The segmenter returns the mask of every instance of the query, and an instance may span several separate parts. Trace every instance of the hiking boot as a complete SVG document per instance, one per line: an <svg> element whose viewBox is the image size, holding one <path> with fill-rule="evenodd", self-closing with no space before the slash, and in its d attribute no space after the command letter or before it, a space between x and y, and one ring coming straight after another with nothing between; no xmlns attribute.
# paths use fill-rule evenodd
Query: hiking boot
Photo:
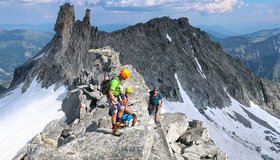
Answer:
<svg viewBox="0 0 280 160"><path fill-rule="evenodd" d="M158 121L157 123L156 121L156 126L159 127L161 127L161 123Z"/></svg>
<svg viewBox="0 0 280 160"><path fill-rule="evenodd" d="M126 125L126 124L119 122L117 122L116 125L120 127L125 127Z"/></svg>
<svg viewBox="0 0 280 160"><path fill-rule="evenodd" d="M156 122L155 124L156 124L154 128L155 129L159 128L157 127L161 127L161 126L160 122Z"/></svg>
<svg viewBox="0 0 280 160"><path fill-rule="evenodd" d="M118 130L120 129L114 129L112 133L114 136L120 136L121 134L122 133Z"/></svg>

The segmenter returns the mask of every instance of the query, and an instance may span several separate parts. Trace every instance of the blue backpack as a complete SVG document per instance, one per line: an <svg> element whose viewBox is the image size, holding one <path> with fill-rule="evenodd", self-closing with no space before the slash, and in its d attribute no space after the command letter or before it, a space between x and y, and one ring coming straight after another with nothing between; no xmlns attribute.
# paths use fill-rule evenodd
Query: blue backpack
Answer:
<svg viewBox="0 0 280 160"><path fill-rule="evenodd" d="M122 120L123 122L132 120L133 118L134 117L130 114L124 113L122 116Z"/></svg>

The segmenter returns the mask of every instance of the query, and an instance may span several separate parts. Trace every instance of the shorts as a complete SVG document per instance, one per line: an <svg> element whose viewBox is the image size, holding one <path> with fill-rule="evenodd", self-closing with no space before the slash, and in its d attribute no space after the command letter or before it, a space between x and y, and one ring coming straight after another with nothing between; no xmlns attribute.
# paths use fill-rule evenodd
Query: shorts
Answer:
<svg viewBox="0 0 280 160"><path fill-rule="evenodd" d="M124 109L124 106L123 106L119 97L115 97L118 99L118 103L114 104L113 105L112 101L108 104L110 104L109 109L109 115L112 116L113 114L117 114L118 112L118 110Z"/></svg>
<svg viewBox="0 0 280 160"><path fill-rule="evenodd" d="M148 109L149 115L156 115L158 113L159 105L154 105L156 106L150 106Z"/></svg>

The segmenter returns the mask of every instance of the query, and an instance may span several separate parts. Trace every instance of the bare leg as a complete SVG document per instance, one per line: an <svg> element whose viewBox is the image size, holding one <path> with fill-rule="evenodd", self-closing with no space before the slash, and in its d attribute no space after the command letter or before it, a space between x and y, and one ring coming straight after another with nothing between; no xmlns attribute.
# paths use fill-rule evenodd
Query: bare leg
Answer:
<svg viewBox="0 0 280 160"><path fill-rule="evenodd" d="M154 128L157 128L158 127L159 115L158 113L159 107L157 106L155 114L155 123L156 127Z"/></svg>
<svg viewBox="0 0 280 160"><path fill-rule="evenodd" d="M150 107L148 107L149 114L150 118L150 121L153 117L153 114Z"/></svg>
<svg viewBox="0 0 280 160"><path fill-rule="evenodd" d="M112 114L111 119L112 125L116 124L116 114Z"/></svg>
<svg viewBox="0 0 280 160"><path fill-rule="evenodd" d="M124 109L120 109L119 111L118 109L118 119L120 120L121 119L124 112Z"/></svg>
<svg viewBox="0 0 280 160"><path fill-rule="evenodd" d="M132 126L134 126L136 124L138 117L137 115L134 115L133 122L132 121Z"/></svg>
<svg viewBox="0 0 280 160"><path fill-rule="evenodd" d="M155 123L157 123L159 119L159 117L158 112L155 116Z"/></svg>

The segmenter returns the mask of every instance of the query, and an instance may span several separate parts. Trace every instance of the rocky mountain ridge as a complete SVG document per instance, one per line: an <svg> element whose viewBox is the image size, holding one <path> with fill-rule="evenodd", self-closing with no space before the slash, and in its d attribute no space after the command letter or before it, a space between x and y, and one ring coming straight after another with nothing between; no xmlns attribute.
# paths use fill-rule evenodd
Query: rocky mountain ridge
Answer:
<svg viewBox="0 0 280 160"><path fill-rule="evenodd" d="M183 113L177 113L173 114L167 113L161 115L161 121L162 127L155 130L153 120L149 118L146 108L149 94L149 90L146 86L144 79L131 65L123 66L119 63L118 54L109 47L89 51L98 57L95 62L102 61L107 63L95 67L109 67L113 70L109 74L117 74L122 66L130 69L132 77L126 81L123 86L134 86L134 93L130 98L130 105L134 112L139 115L138 123L133 127L127 127L123 129L120 137L111 136L111 118L108 114L108 107L106 95L104 95L98 90L99 86L93 85L89 82L94 76L94 72L87 71L83 72L89 73L79 77L80 84L77 89L71 90L63 101L62 108L66 115L66 124L64 119L56 120L48 124L44 130L33 138L13 159L110 159L161 159L165 160L176 159L213 159L224 160L228 159L226 154L216 147L210 138L208 130L202 126L202 122L195 121L188 123L186 117ZM81 107L83 104L86 108Z"/></svg>

